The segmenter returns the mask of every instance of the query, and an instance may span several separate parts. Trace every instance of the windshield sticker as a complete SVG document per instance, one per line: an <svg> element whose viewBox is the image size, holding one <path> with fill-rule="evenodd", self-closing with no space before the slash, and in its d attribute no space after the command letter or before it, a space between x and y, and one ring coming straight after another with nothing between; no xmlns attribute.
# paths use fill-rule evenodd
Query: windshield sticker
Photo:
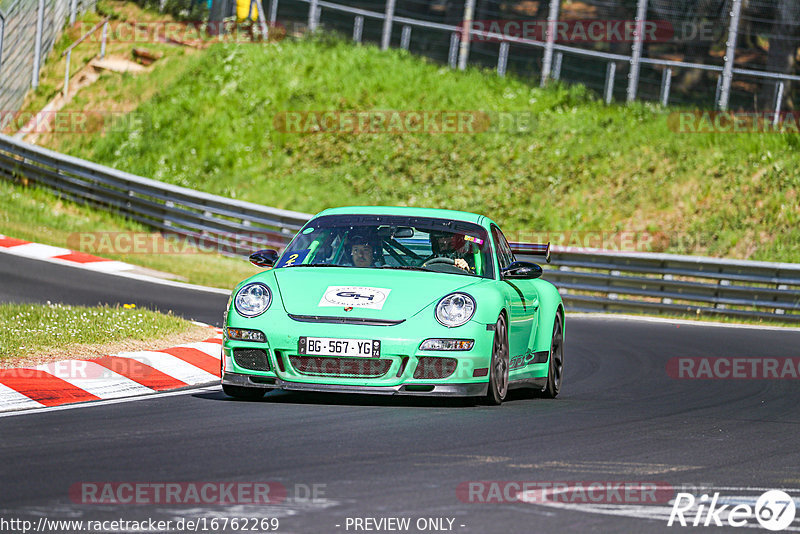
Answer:
<svg viewBox="0 0 800 534"><path fill-rule="evenodd" d="M474 242L479 245L483 245L483 240L479 238L467 235L464 236L465 241Z"/></svg>
<svg viewBox="0 0 800 534"><path fill-rule="evenodd" d="M323 295L318 305L320 307L349 307L381 310L383 306L391 290L392 289L368 287L338 286L329 286Z"/></svg>
<svg viewBox="0 0 800 534"><path fill-rule="evenodd" d="M275 266L275 268L290 266L294 265L301 264L310 251L310 249L303 249L284 256Z"/></svg>
<svg viewBox="0 0 800 534"><path fill-rule="evenodd" d="M313 227L309 227L304 230L303 230L302 234L306 235L311 233L315 230L314 229Z"/></svg>

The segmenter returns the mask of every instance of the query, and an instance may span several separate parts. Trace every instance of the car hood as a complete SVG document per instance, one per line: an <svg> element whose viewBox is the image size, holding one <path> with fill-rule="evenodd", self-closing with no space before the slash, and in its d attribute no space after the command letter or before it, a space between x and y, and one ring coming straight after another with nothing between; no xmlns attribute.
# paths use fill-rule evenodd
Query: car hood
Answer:
<svg viewBox="0 0 800 534"><path fill-rule="evenodd" d="M277 268L273 271L284 307L287 313L295 315L339 316L374 318L393 320L408 319L445 295L479 282L480 278L454 274L410 271L330 267L326 268L306 267Z"/></svg>

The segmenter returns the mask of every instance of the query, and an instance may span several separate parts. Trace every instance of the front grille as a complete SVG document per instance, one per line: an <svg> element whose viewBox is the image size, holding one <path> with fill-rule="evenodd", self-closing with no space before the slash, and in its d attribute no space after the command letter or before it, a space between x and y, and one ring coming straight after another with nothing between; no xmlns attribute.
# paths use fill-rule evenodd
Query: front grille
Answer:
<svg viewBox="0 0 800 534"><path fill-rule="evenodd" d="M294 355L289 357L290 363L298 373L314 376L354 377L377 378L387 373L391 365L391 360L387 359L367 358L346 358L306 356Z"/></svg>
<svg viewBox="0 0 800 534"><path fill-rule="evenodd" d="M233 349L233 355L236 365L245 369L259 371L269 371L270 369L266 351L262 349Z"/></svg>
<svg viewBox="0 0 800 534"><path fill-rule="evenodd" d="M300 322L323 323L360 325L377 326L394 326L402 323L406 320L395 320L355 317L318 316L316 315L303 315L287 314L292 319Z"/></svg>
<svg viewBox="0 0 800 534"><path fill-rule="evenodd" d="M420 357L413 376L416 379L441 379L446 378L453 374L457 365L457 360L452 358L430 357Z"/></svg>

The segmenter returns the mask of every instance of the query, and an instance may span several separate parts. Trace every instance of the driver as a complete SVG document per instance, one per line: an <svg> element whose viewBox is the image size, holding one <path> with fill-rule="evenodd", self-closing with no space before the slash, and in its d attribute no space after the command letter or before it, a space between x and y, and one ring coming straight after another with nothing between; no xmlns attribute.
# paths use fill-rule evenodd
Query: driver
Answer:
<svg viewBox="0 0 800 534"><path fill-rule="evenodd" d="M352 265L356 267L371 267L375 266L375 240L368 235L359 233L354 235L348 239L348 254L352 261Z"/></svg>
<svg viewBox="0 0 800 534"><path fill-rule="evenodd" d="M463 235L447 232L432 230L429 235L433 254L430 259L438 257L444 257L453 259L455 266L468 272L472 271L466 259L464 259L466 244Z"/></svg>

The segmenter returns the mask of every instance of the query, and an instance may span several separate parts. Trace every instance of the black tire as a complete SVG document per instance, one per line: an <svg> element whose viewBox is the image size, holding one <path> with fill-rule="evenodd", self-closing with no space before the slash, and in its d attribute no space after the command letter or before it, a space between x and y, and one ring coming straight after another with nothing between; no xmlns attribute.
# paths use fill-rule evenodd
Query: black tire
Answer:
<svg viewBox="0 0 800 534"><path fill-rule="evenodd" d="M509 355L508 334L505 316L501 314L495 326L495 333L492 352L492 356L490 364L490 375L486 400L487 404L494 405L500 405L503 401L508 393L509 371Z"/></svg>
<svg viewBox="0 0 800 534"><path fill-rule="evenodd" d="M256 400L262 398L267 390L264 389L222 384L222 388L225 394L238 399L249 400Z"/></svg>
<svg viewBox="0 0 800 534"><path fill-rule="evenodd" d="M561 322L561 316L557 313L554 325L553 336L551 343L547 381L546 385L542 392L543 396L549 398L556 398L560 391L563 377L564 354L563 339L563 330Z"/></svg>

